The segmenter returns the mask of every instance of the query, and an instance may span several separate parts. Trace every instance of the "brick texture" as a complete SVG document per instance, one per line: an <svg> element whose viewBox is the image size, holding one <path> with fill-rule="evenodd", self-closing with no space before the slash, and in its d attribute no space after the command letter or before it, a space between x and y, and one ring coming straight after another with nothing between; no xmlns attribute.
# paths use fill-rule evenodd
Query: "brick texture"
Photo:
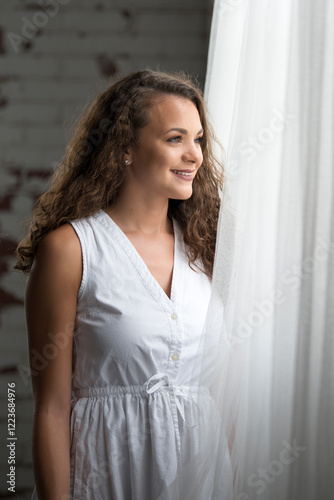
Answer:
<svg viewBox="0 0 334 500"><path fill-rule="evenodd" d="M0 235L0 438L0 498L30 499L33 483L31 444L32 397L28 366L27 345L23 305L25 278L12 270L14 249L25 231L24 223L32 208L35 200L47 186L51 175L63 155L69 127L87 100L107 86L110 76L147 68L162 70L182 70L197 76L203 88L213 0L12 0L0 2ZM6 483L9 470L7 442L7 382L16 382L16 493L8 492Z"/></svg>

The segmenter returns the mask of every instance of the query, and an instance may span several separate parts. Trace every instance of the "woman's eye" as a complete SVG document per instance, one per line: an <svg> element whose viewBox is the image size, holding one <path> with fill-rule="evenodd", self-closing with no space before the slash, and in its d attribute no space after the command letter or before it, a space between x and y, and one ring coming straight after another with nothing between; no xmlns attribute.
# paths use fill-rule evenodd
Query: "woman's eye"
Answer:
<svg viewBox="0 0 334 500"><path fill-rule="evenodd" d="M168 138L168 142L181 142L183 138L181 137L183 136L175 136L177 137L173 137L169 139ZM196 143L201 144L203 141L203 136L196 138L195 141Z"/></svg>
<svg viewBox="0 0 334 500"><path fill-rule="evenodd" d="M182 141L182 136L175 136L177 137L173 137L169 139L168 138L168 142L178 142Z"/></svg>

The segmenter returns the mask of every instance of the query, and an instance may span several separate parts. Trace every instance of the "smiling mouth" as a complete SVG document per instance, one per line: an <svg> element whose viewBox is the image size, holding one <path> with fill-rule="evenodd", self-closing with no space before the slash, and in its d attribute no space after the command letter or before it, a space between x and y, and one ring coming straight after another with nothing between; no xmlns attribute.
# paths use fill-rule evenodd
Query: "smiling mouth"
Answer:
<svg viewBox="0 0 334 500"><path fill-rule="evenodd" d="M190 171L191 170L170 170L175 174L181 176L187 177L191 177L193 176L194 170Z"/></svg>

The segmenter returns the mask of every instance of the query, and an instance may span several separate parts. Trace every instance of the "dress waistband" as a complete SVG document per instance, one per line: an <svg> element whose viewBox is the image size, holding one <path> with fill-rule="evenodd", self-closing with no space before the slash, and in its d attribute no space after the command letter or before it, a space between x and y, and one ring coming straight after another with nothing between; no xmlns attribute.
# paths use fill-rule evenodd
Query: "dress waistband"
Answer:
<svg viewBox="0 0 334 500"><path fill-rule="evenodd" d="M187 422L184 411L183 405L177 396L181 396L190 400L198 407L199 406L196 400L196 395L201 395L210 396L210 390L205 386L176 385L175 380L171 380L167 374L161 373L157 373L152 376L142 385L115 386L111 386L103 388L90 388L74 389L73 394L75 398L87 398L120 394L152 394L156 392L166 391L170 400L173 419L174 423L176 441L179 457L181 452L181 444L180 433L178 423L178 412L182 419L187 427L196 427L196 421L192 423Z"/></svg>
<svg viewBox="0 0 334 500"><path fill-rule="evenodd" d="M119 394L152 394L155 392L169 391L173 381L170 381L166 384L157 385L161 383L159 382L153 386L149 387L146 381L143 385L114 386L102 387L95 387L76 389L72 390L74 398L85 398L114 395ZM176 394L183 395L187 393L205 395L210 395L209 389L205 386L174 385L176 384L174 382L173 387Z"/></svg>
<svg viewBox="0 0 334 500"><path fill-rule="evenodd" d="M168 392L172 387L175 393L181 395L187 395L185 393L205 395L211 395L208 387L201 385L176 385L175 381L169 379L168 375L160 373L157 373L151 377L142 385L114 385L106 387L90 387L78 389L73 389L73 396L76 398L86 398L102 396L110 396L114 394L141 394L143 393L152 394L157 391L161 392L165 390ZM155 380L159 380L155 384L151 385Z"/></svg>

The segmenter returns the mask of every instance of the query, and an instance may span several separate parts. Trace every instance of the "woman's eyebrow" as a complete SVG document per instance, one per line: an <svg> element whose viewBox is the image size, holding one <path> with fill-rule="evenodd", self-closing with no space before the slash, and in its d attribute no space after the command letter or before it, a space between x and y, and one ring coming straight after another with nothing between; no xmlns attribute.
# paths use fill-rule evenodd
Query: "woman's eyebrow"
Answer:
<svg viewBox="0 0 334 500"><path fill-rule="evenodd" d="M181 128L172 128L168 130L165 134L166 134L172 131L176 131L181 133L185 135L189 134L187 133L189 132L185 129ZM196 134L198 135L204 132L204 130L202 129Z"/></svg>

